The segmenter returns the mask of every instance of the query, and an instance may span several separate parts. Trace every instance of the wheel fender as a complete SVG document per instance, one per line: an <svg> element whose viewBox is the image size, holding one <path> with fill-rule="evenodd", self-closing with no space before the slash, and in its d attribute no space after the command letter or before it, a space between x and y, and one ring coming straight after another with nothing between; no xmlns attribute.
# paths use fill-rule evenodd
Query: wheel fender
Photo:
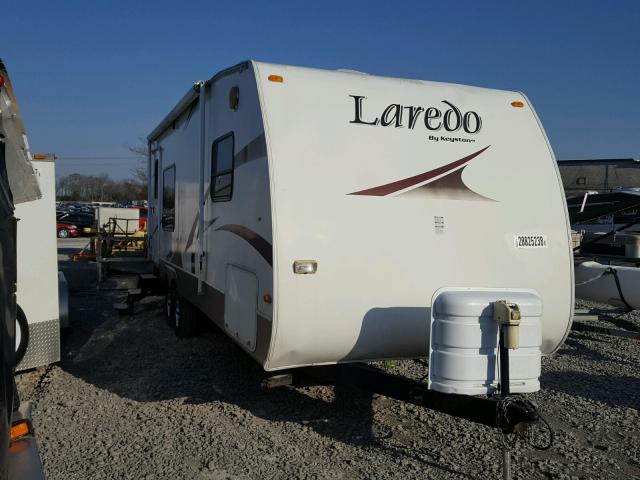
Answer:
<svg viewBox="0 0 640 480"><path fill-rule="evenodd" d="M15 355L15 366L19 365L22 360L23 359L27 349L29 341L29 327L27 319L22 309L18 304L16 314L16 328L19 326L21 332L20 341L16 346Z"/></svg>

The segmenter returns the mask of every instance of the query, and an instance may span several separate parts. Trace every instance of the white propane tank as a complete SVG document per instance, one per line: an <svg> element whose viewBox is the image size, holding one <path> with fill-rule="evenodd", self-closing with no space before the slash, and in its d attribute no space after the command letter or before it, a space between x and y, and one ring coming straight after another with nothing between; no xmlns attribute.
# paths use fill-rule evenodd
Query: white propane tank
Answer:
<svg viewBox="0 0 640 480"><path fill-rule="evenodd" d="M473 395L494 393L497 389L499 381L498 350L499 334L498 324L493 318L493 302L504 300L518 305L521 315L519 330L519 348L509 351L510 392L515 393L525 393L539 391L540 385L542 332L541 327L542 301L533 291L523 290L446 288L439 291L434 298L431 311L429 374L429 388L440 392Z"/></svg>

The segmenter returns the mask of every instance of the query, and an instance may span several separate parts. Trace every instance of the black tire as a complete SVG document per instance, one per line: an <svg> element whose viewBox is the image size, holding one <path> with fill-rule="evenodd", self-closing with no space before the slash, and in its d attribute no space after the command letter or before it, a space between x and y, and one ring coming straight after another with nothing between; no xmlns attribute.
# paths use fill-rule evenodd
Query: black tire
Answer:
<svg viewBox="0 0 640 480"><path fill-rule="evenodd" d="M68 238L69 236L69 231L66 229L62 228L57 231L57 237L60 238Z"/></svg>
<svg viewBox="0 0 640 480"><path fill-rule="evenodd" d="M184 298L177 295L174 309L175 329L174 329L176 336L183 338L195 336L197 329L197 309Z"/></svg>
<svg viewBox="0 0 640 480"><path fill-rule="evenodd" d="M165 317L167 324L171 329L175 329L175 310L177 294L176 290L175 285L170 285L167 289L165 294L164 311Z"/></svg>
<svg viewBox="0 0 640 480"><path fill-rule="evenodd" d="M22 309L18 305L17 309L16 322L16 339L17 337L18 329L20 329L20 342L16 345L15 358L15 365L17 366L22 360L26 352L28 346L29 340L29 328L27 320L25 315Z"/></svg>

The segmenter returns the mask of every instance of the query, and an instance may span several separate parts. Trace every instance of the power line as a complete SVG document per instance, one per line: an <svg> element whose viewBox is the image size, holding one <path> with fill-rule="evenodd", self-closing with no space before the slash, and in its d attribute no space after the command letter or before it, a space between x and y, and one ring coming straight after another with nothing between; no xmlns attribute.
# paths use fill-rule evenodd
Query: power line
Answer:
<svg viewBox="0 0 640 480"><path fill-rule="evenodd" d="M124 161L106 160L95 160L89 161L72 160L62 163L65 165L86 165L88 166L100 164L123 165L125 166L131 164L135 163L131 160L123 162Z"/></svg>
<svg viewBox="0 0 640 480"><path fill-rule="evenodd" d="M144 158L140 155L136 156L65 156L59 155L56 160L124 160L139 159Z"/></svg>

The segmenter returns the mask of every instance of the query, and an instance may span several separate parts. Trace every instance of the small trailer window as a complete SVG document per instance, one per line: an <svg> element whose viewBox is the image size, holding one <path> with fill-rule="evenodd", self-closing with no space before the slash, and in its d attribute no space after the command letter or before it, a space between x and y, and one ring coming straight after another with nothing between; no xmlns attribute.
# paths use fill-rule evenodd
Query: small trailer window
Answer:
<svg viewBox="0 0 640 480"><path fill-rule="evenodd" d="M211 163L211 198L213 202L227 201L231 200L233 191L234 146L234 138L233 131L215 140L212 146Z"/></svg>
<svg viewBox="0 0 640 480"><path fill-rule="evenodd" d="M161 221L163 230L168 231L174 231L175 225L175 173L176 169L174 164L163 171L162 211L162 221Z"/></svg>
<svg viewBox="0 0 640 480"><path fill-rule="evenodd" d="M153 183L153 195L156 200L158 197L158 169L159 167L158 160L155 160L154 164Z"/></svg>

